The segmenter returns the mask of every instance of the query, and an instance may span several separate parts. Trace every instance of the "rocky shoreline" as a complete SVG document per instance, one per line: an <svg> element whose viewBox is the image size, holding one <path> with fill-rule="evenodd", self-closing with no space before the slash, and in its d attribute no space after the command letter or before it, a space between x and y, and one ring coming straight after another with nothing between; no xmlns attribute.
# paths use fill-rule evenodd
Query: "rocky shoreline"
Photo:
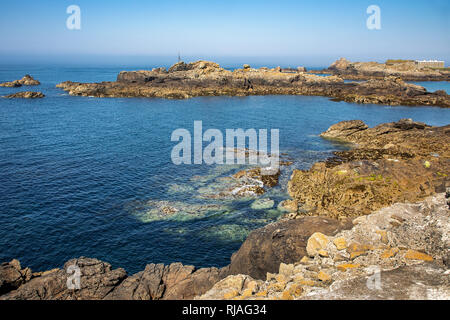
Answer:
<svg viewBox="0 0 450 320"><path fill-rule="evenodd" d="M163 68L156 68L151 71L121 71L115 82L83 83L68 81L60 83L56 86L75 96L106 97L148 97L178 99L184 99L201 96L238 96L261 95L301 95L330 97L334 100L368 104L403 105L410 106L427 106L450 107L450 98L445 91L428 92L424 87L406 83L400 77L392 76L373 78L365 82L357 83L345 83L342 77L333 75L325 77L307 73L304 68L288 72L280 68L270 69L266 68L254 69L247 65L243 68L232 71L223 69L216 63L205 61L199 61L187 64L181 61L167 70Z"/></svg>
<svg viewBox="0 0 450 320"><path fill-rule="evenodd" d="M397 77L405 81L450 81L450 68L444 68L440 69L432 68L421 68L416 65L415 61L407 60L389 60L384 63L370 62L351 62L344 58L342 58L334 62L329 68L319 71L314 71L314 73L323 74L331 74L347 80L358 80L383 79L386 77Z"/></svg>
<svg viewBox="0 0 450 320"><path fill-rule="evenodd" d="M450 299L449 285L450 247L449 229L450 191L450 126L433 127L407 119L392 123L382 124L370 129L361 121L344 121L329 128L321 137L354 144L354 148L348 151L335 153L335 157L314 165L309 171L294 170L288 187L292 199L285 204L291 211L282 219L252 232L231 259L231 264L223 268L197 268L176 263L170 265L150 264L143 271L130 276L121 268L113 270L110 264L91 258L81 258L68 261L63 268L34 273L28 268L22 268L17 259L0 265L0 300L21 299L236 299ZM72 265L79 266L81 273L80 289L68 289L67 282ZM381 276L381 291L367 285L367 278L376 279Z"/></svg>

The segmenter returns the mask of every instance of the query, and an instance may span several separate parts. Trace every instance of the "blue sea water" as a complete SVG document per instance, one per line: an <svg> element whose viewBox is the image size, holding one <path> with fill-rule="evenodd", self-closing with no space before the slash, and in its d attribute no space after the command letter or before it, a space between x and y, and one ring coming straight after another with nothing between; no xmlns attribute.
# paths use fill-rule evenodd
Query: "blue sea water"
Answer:
<svg viewBox="0 0 450 320"><path fill-rule="evenodd" d="M199 267L227 265L232 253L238 249L248 232L276 219L279 214L276 210L256 210L251 208L252 200L234 201L208 200L197 197L206 188L241 168L232 166L172 165L170 154L175 143L169 139L176 128L186 128L192 132L194 120L203 120L203 129L214 128L222 130L239 128L280 129L280 150L296 161L284 171L281 185L266 195L277 203L286 198L285 185L293 168L307 168L316 161L330 156L332 151L346 147L323 139L317 135L339 120L362 119L370 126L403 118L411 118L433 125L449 124L450 110L428 107L395 107L334 102L322 97L285 96L225 97L205 97L183 100L71 97L54 85L67 80L86 82L113 81L120 70L149 69L123 66L95 68L91 67L25 66L0 66L0 82L18 79L28 73L42 82L41 86L26 88L0 88L0 95L26 90L41 91L47 96L43 99L0 99L0 262L17 258L35 271L58 267L71 258L85 256L101 259L133 273L143 269L147 263L169 263L177 261ZM142 218L142 208L149 201L167 201L187 206L216 204L220 209L192 219L148 220Z"/></svg>
<svg viewBox="0 0 450 320"><path fill-rule="evenodd" d="M435 81L437 82L431 81L427 81L425 82L413 82L411 83L416 84L425 88L430 92L434 92L438 90L443 90L447 92L447 94L450 94L450 82L446 81Z"/></svg>

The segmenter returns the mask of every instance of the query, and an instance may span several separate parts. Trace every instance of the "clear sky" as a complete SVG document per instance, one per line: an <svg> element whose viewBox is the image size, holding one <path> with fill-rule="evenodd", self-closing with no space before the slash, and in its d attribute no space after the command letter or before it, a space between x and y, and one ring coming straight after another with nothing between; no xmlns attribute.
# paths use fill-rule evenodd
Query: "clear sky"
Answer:
<svg viewBox="0 0 450 320"><path fill-rule="evenodd" d="M355 60L383 60L387 58L440 59L450 60L450 0L409 1L403 0L314 0L279 0L273 1L257 0L158 1L130 0L126 1L108 0L54 0L0 1L0 57L3 62L22 60L44 59L59 61L117 61L123 58L143 61L152 57L156 60L166 57L173 60L180 51L184 60L201 58L240 62L246 59L253 61L272 63L282 62L303 65L326 65L342 56ZM66 21L69 16L66 12L67 6L77 4L81 9L81 30L67 30ZM367 30L367 7L374 4L381 8L381 30Z"/></svg>

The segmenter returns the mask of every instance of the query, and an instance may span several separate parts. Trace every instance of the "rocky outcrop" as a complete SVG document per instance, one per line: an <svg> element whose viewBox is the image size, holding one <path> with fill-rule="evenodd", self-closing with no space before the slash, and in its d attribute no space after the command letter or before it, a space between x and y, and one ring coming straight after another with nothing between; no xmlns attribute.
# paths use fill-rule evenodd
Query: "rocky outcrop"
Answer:
<svg viewBox="0 0 450 320"><path fill-rule="evenodd" d="M219 282L210 290L197 299L234 299L238 300L277 299L287 300L300 299L419 299L450 299L449 272L450 222L444 194L440 193L417 203L399 203L382 209L369 215L354 219L352 229L343 230L331 236L316 232L307 239L308 255L292 263L281 263L276 273L268 273L264 280L255 280L245 275L232 275Z"/></svg>
<svg viewBox="0 0 450 320"><path fill-rule="evenodd" d="M348 222L341 222L333 219L318 217L302 217L295 220L284 220L270 224L263 228L255 230L250 234L237 252L232 255L231 262L227 269L227 274L245 274L257 279L262 279L266 277L267 272L276 272L282 262L287 263L292 263L299 260L306 255L306 247L308 238L315 232L321 232L328 235L333 235L343 229L350 226Z"/></svg>
<svg viewBox="0 0 450 320"><path fill-rule="evenodd" d="M75 299L92 300L97 300L105 298L112 290L126 278L126 271L120 268L113 270L110 264L95 259L85 258L83 257L79 259L72 259L65 264L63 269L56 269L38 274L29 281L23 284L16 289L0 297L1 300L69 300ZM78 290L75 282L71 282L73 286L69 288L68 283L76 273L76 268L79 268L80 280Z"/></svg>
<svg viewBox="0 0 450 320"><path fill-rule="evenodd" d="M0 86L3 87L12 87L31 86L40 85L40 81L36 80L31 76L27 74L23 78L19 80L15 80L10 82L0 83Z"/></svg>
<svg viewBox="0 0 450 320"><path fill-rule="evenodd" d="M104 299L121 300L156 300L163 299L167 300L178 299L191 299L197 295L205 292L221 279L221 273L219 269L215 268L206 268L197 270L192 266L184 266L179 263L174 263L168 266L160 264L150 264L146 266L145 270L127 278L108 295Z"/></svg>
<svg viewBox="0 0 450 320"><path fill-rule="evenodd" d="M15 259L5 263L0 264L0 295L10 291L16 289L26 282L30 280L32 275L29 268L22 269L19 261Z"/></svg>
<svg viewBox="0 0 450 320"><path fill-rule="evenodd" d="M181 61L167 70L160 68L149 71L125 71L120 73L115 82L90 83L82 83L67 81L56 85L72 95L81 96L108 97L150 97L182 99L199 96L218 96L279 95L307 95L331 97L335 100L359 103L371 103L393 105L425 105L445 107L450 107L450 97L444 92L428 93L425 88L403 82L400 78L392 76L360 83L345 83L342 78L335 76L324 77L306 73L298 70L295 72L281 68L271 69L266 68L254 69L249 66L232 71L223 69L216 63L205 61L199 61L187 64Z"/></svg>
<svg viewBox="0 0 450 320"><path fill-rule="evenodd" d="M321 137L329 139L347 140L349 136L361 131L368 129L368 127L363 121L359 120L353 120L349 121L343 121L330 127L327 131L321 134Z"/></svg>
<svg viewBox="0 0 450 320"><path fill-rule="evenodd" d="M20 92L4 96L4 98L21 98L32 99L39 98L43 98L46 96L41 92L35 92L27 91L25 92Z"/></svg>
<svg viewBox="0 0 450 320"><path fill-rule="evenodd" d="M335 156L324 162L316 163L310 170L295 170L288 185L289 193L309 215L324 215L334 217L352 217L367 214L396 202L417 201L438 192L444 192L449 185L450 160L450 126L440 127L432 127L406 119L393 123L382 124L370 129L361 121L347 121L331 126L321 137L336 139L354 144L354 148L348 151L334 152Z"/></svg>
<svg viewBox="0 0 450 320"><path fill-rule="evenodd" d="M369 62L351 62L344 58L341 58L333 63L330 67L322 71L322 73L330 73L338 76L344 79L355 80L382 79L386 77L393 76L398 77L405 81L450 81L450 70L447 68L442 69L422 68L416 65L415 61L407 60L389 60L385 63Z"/></svg>
<svg viewBox="0 0 450 320"><path fill-rule="evenodd" d="M56 269L33 274L29 268L21 269L18 261L14 260L9 263L5 263L0 266L0 295L0 300L99 300L103 299L110 300L149 300L172 299L190 299L205 292L225 276L222 271L216 268L206 268L197 270L192 266L184 266L178 262L167 266L160 264L150 264L142 271L129 277L122 268L112 269L111 265L96 259L82 257L78 259L73 259L65 263L63 269ZM80 274L79 288L75 279L76 274Z"/></svg>

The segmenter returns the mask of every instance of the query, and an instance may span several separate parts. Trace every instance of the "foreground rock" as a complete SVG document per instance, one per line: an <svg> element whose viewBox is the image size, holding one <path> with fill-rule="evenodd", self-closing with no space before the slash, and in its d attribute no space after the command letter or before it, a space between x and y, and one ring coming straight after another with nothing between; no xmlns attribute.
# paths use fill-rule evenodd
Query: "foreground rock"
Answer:
<svg viewBox="0 0 450 320"><path fill-rule="evenodd" d="M216 268L206 268L197 270L192 266L184 266L179 263L174 263L168 266L151 264L146 266L145 270L127 278L109 294L104 298L115 300L156 300L163 299L168 300L179 299L192 299L197 295L206 292L217 282L222 278L220 270Z"/></svg>
<svg viewBox="0 0 450 320"><path fill-rule="evenodd" d="M446 300L450 299L450 283L448 274L446 274L446 269L434 263L425 263L417 265L406 266L391 270L385 271L380 271L379 278L382 279L380 289L372 289L367 285L368 277L358 277L346 280L337 281L327 290L320 291L304 298L308 300Z"/></svg>
<svg viewBox="0 0 450 320"><path fill-rule="evenodd" d="M311 95L331 97L336 100L360 103L371 103L393 105L425 105L445 107L450 107L450 97L443 91L432 93L427 92L425 88L415 85L405 83L399 77L388 77L361 83L345 83L342 78L335 76L323 77L306 73L301 70L296 72L285 72L281 69L253 69L249 66L232 71L223 69L216 63L204 61L198 61L193 63L186 64L182 62L177 63L168 70L158 68L151 71L137 71L121 72L115 82L90 83L82 83L67 81L56 85L71 95L101 97L150 97L182 99L199 96L224 96L273 95Z"/></svg>
<svg viewBox="0 0 450 320"><path fill-rule="evenodd" d="M21 98L32 99L39 98L43 98L46 96L41 92L35 92L27 91L25 92L20 92L4 96L4 98Z"/></svg>
<svg viewBox="0 0 450 320"><path fill-rule="evenodd" d="M220 281L210 290L197 299L280 299L284 300L305 299L450 299L449 263L450 245L450 219L443 192L417 203L399 203L354 220L353 227L331 236L316 232L307 240L308 256L289 264L281 263L277 273L268 273L265 280L256 280L246 275L232 275Z"/></svg>
<svg viewBox="0 0 450 320"><path fill-rule="evenodd" d="M34 79L33 77L29 75L25 75L22 79L9 82L1 83L0 84L1 87L12 87L31 86L40 85L40 83L39 81Z"/></svg>
<svg viewBox="0 0 450 320"><path fill-rule="evenodd" d="M72 259L65 264L63 269L56 269L40 273L31 273L30 269L21 270L19 262L15 260L0 267L0 289L2 294L0 300L98 300L102 299L113 300L126 300L189 299L204 293L223 277L219 269L211 268L197 270L192 266L184 266L178 262L169 266L151 264L146 266L145 270L129 277L123 268L113 269L110 264L94 259L82 257L78 259ZM79 283L80 287L76 288L74 278L76 265L79 269L81 277ZM68 283L74 285L69 288Z"/></svg>
<svg viewBox="0 0 450 320"><path fill-rule="evenodd" d="M352 143L355 147L348 151L335 152L335 157L324 162L316 163L309 171L295 170L288 185L289 194L311 215L324 215L332 217L352 217L367 214L396 202L417 201L438 192L445 192L445 188L450 186L450 126L440 127L432 127L408 119L404 119L398 122L382 124L370 129L362 121L346 121L330 127L321 137Z"/></svg>
<svg viewBox="0 0 450 320"><path fill-rule="evenodd" d="M380 79L391 76L398 77L405 81L450 81L450 69L446 68L442 69L426 68L419 67L414 61L408 60L389 60L385 63L369 62L351 62L344 58L341 58L335 62L327 69L323 70L323 73L331 73L344 79L355 80Z"/></svg>
<svg viewBox="0 0 450 320"><path fill-rule="evenodd" d="M28 268L22 269L19 261L14 259L10 262L0 264L0 295L10 291L16 289L26 282L30 280L32 275L31 274L31 270Z"/></svg>
<svg viewBox="0 0 450 320"><path fill-rule="evenodd" d="M304 217L294 220L284 220L270 224L263 228L255 230L250 234L237 252L232 255L231 264L226 268L228 274L245 274L257 279L265 279L267 272L276 272L282 262L287 263L292 263L300 260L306 253L306 247L308 238L315 232L321 232L328 235L333 235L343 229L352 226L347 222L340 222L333 219L318 217Z"/></svg>

